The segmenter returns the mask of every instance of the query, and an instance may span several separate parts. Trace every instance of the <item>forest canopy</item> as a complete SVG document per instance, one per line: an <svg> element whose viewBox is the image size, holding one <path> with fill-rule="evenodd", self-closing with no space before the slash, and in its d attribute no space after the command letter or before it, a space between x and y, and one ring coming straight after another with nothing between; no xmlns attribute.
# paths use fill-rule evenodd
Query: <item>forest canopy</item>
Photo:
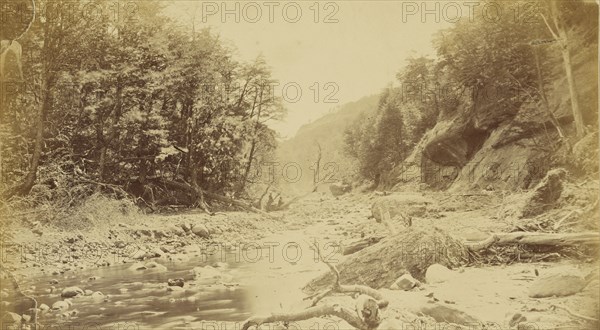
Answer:
<svg viewBox="0 0 600 330"><path fill-rule="evenodd" d="M84 184L80 195L88 195L99 190L126 192L152 203L178 203L197 204L203 190L223 194L242 193L251 171L264 159L269 159L276 145L276 133L267 125L268 121L281 119L286 113L281 100L272 93L273 79L268 65L262 57L248 63L237 61L231 48L208 28L199 29L195 26L179 27L165 13L164 3L157 1L135 2L135 15L72 15L85 12L87 4L45 0L35 2L42 10L25 34L13 43L22 46L22 78L4 81L1 129L1 191L4 199L42 191L50 199ZM70 10L60 10L69 6L81 6ZM97 6L108 5L99 0Z"/></svg>

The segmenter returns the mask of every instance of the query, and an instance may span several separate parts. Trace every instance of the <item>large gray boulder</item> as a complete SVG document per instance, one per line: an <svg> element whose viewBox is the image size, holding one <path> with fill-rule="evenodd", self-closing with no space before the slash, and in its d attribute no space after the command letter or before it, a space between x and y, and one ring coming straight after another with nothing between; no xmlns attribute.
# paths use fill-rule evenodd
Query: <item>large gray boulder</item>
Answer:
<svg viewBox="0 0 600 330"><path fill-rule="evenodd" d="M83 296L85 293L81 288L77 287L68 287L62 290L61 297L66 298L70 298L79 295Z"/></svg>
<svg viewBox="0 0 600 330"><path fill-rule="evenodd" d="M580 276L568 274L550 274L550 275L542 277L535 281L529 289L528 297L535 298L541 298L554 296L559 297L567 296L575 294L581 291L586 286L586 282L584 278Z"/></svg>

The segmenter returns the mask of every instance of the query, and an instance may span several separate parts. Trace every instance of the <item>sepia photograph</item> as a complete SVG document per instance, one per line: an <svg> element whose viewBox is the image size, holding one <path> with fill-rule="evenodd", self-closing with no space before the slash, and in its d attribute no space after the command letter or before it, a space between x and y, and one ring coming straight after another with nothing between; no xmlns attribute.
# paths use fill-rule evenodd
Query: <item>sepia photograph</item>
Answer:
<svg viewBox="0 0 600 330"><path fill-rule="evenodd" d="M600 330L600 147L598 105L599 0L0 0L0 330L555 330Z"/></svg>

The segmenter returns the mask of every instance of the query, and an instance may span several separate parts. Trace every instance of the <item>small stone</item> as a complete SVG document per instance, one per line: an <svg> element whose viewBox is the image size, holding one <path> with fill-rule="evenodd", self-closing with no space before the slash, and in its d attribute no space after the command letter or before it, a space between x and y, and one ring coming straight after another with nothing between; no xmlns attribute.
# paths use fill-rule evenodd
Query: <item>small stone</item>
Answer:
<svg viewBox="0 0 600 330"><path fill-rule="evenodd" d="M101 301L105 299L106 298L104 294L98 291L91 293L91 298L96 301Z"/></svg>
<svg viewBox="0 0 600 330"><path fill-rule="evenodd" d="M39 307L40 311L45 312L49 310L51 308L47 305L42 303Z"/></svg>
<svg viewBox="0 0 600 330"><path fill-rule="evenodd" d="M52 311L57 312L63 312L69 309L70 306L68 302L66 301L56 301L52 306Z"/></svg>
<svg viewBox="0 0 600 330"><path fill-rule="evenodd" d="M61 297L65 298L69 298L74 297L78 295L84 295L84 291L81 289L77 287L68 287L62 290Z"/></svg>
<svg viewBox="0 0 600 330"><path fill-rule="evenodd" d="M178 278L174 279L168 279L167 283L169 287L170 286L176 286L183 287L184 285L184 279L182 278Z"/></svg>
<svg viewBox="0 0 600 330"><path fill-rule="evenodd" d="M171 232L171 234L178 236L184 236L186 233L186 231L179 226L173 225L169 225L167 228L167 230Z"/></svg>
<svg viewBox="0 0 600 330"><path fill-rule="evenodd" d="M51 279L49 282L49 284L55 285L59 283L58 280L54 279Z"/></svg>
<svg viewBox="0 0 600 330"><path fill-rule="evenodd" d="M418 280L414 279L410 274L404 274L395 281L390 287L390 289L395 290L402 290L407 291L412 289L418 285L419 284Z"/></svg>
<svg viewBox="0 0 600 330"><path fill-rule="evenodd" d="M455 273L446 267L442 265L438 264L434 264L429 266L426 272L425 277L427 284L437 283L441 283L446 281L455 276Z"/></svg>
<svg viewBox="0 0 600 330"><path fill-rule="evenodd" d="M168 286L167 289L168 292L182 292L184 289L182 287L178 286Z"/></svg>
<svg viewBox="0 0 600 330"><path fill-rule="evenodd" d="M191 225L187 224L181 224L180 227L186 232L190 232L191 230Z"/></svg>
<svg viewBox="0 0 600 330"><path fill-rule="evenodd" d="M191 229L194 234L202 238L208 238L210 237L210 233L207 227L203 224L197 224Z"/></svg>
<svg viewBox="0 0 600 330"><path fill-rule="evenodd" d="M162 272L167 271L167 267L164 266L153 261L145 264L145 267L148 269L153 269L153 270Z"/></svg>
<svg viewBox="0 0 600 330"><path fill-rule="evenodd" d="M85 295L87 296L91 296L93 293L93 291L88 289L89 290L85 290Z"/></svg>

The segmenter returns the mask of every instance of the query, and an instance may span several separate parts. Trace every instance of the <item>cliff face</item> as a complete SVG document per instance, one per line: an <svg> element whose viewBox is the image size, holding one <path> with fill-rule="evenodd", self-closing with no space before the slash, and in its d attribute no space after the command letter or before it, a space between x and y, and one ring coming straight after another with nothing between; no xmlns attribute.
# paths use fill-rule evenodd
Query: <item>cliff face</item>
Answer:
<svg viewBox="0 0 600 330"><path fill-rule="evenodd" d="M493 97L478 101L464 96L459 106L452 114L445 114L423 138L407 159L390 173L389 188L400 190L408 186L425 184L431 188L455 191L477 189L518 190L532 188L552 166L563 166L575 172L580 171L581 158L595 157L591 154L568 156L565 147L556 148L559 136L548 115L537 105L527 101L514 109L499 108ZM574 56L574 75L578 77L577 84L580 103L587 122L598 121L598 102L597 49L587 49ZM574 131L569 92L561 62L553 73L553 85L548 96L550 104L556 106L553 110L567 136L574 136ZM581 143L586 142L586 147L574 145L574 151L598 149L598 139L586 138ZM586 167L597 168L597 160L591 166L588 159Z"/></svg>

